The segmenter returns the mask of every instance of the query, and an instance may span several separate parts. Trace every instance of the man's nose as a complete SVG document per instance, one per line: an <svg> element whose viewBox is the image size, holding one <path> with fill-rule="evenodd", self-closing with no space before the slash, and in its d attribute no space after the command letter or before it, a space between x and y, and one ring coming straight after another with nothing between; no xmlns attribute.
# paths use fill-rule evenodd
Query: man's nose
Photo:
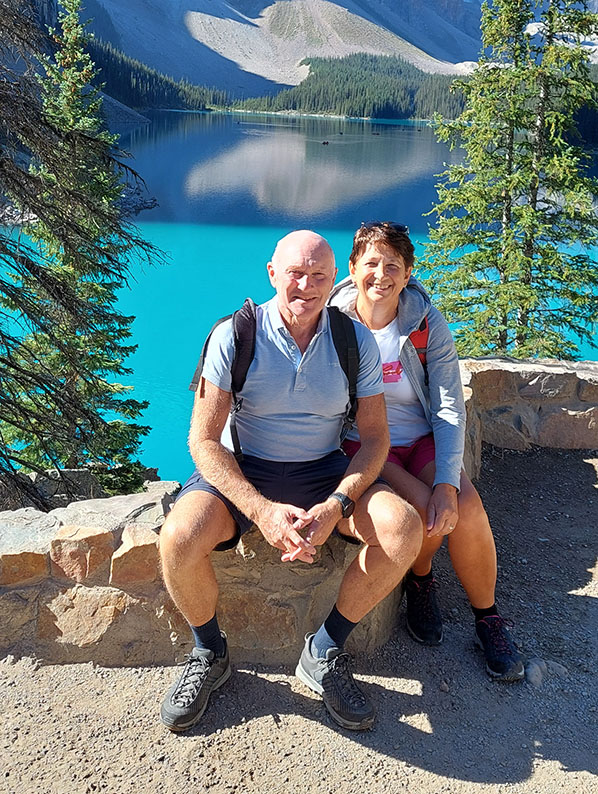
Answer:
<svg viewBox="0 0 598 794"><path fill-rule="evenodd" d="M311 278L309 274L303 274L299 280L298 281L298 286L303 290L304 290L308 289L311 285Z"/></svg>
<svg viewBox="0 0 598 794"><path fill-rule="evenodd" d="M380 280L384 278L385 274L385 267L384 263L380 262L376 267L374 272L376 277L376 278Z"/></svg>

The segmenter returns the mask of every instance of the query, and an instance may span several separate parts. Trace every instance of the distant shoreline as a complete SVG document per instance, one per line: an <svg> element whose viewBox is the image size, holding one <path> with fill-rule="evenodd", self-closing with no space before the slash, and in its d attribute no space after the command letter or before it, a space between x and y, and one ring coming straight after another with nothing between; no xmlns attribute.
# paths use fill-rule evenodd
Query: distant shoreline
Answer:
<svg viewBox="0 0 598 794"><path fill-rule="evenodd" d="M230 109L210 108L203 110L191 110L172 108L145 108L137 112L150 113L155 111L160 112L195 114L221 114L228 115L239 114L251 116L269 116L299 118L308 118L353 121L368 121L374 123L380 123L392 125L405 126L417 125L430 126L432 119L392 119L372 117L359 117L331 114L305 113L291 110L283 111L257 111L241 109Z"/></svg>

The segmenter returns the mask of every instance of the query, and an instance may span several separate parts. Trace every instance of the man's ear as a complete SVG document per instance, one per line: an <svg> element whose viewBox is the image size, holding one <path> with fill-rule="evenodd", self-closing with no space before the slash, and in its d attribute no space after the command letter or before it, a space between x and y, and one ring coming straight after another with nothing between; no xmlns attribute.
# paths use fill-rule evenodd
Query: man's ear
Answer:
<svg viewBox="0 0 598 794"><path fill-rule="evenodd" d="M405 279L405 285L407 284L412 274L413 266L412 266L407 269L406 268Z"/></svg>
<svg viewBox="0 0 598 794"><path fill-rule="evenodd" d="M348 265L349 273L349 274L352 280L353 281L354 281L355 267L354 265L350 260Z"/></svg>
<svg viewBox="0 0 598 794"><path fill-rule="evenodd" d="M267 263L267 269L270 282L273 287L275 287L275 269L271 261Z"/></svg>

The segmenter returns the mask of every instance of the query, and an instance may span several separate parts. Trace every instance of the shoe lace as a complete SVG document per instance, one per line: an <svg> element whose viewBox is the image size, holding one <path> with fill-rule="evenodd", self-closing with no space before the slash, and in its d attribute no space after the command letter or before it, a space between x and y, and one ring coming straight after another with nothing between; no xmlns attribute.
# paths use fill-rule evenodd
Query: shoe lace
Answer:
<svg viewBox="0 0 598 794"><path fill-rule="evenodd" d="M184 707L190 704L195 698L202 684L205 680L209 672L211 665L210 661L204 656L198 657L193 657L189 654L183 663L184 669L176 689L171 698L174 705Z"/></svg>
<svg viewBox="0 0 598 794"><path fill-rule="evenodd" d="M489 616L479 621L487 627L489 635L489 643L498 653L509 655L513 653L514 648L509 636L505 631L508 627L512 627L514 623L498 615L496 616Z"/></svg>
<svg viewBox="0 0 598 794"><path fill-rule="evenodd" d="M348 653L344 652L333 658L328 664L329 673L342 697L353 707L358 707L363 706L366 702L365 696L358 686L354 679L349 666L351 662L351 657Z"/></svg>

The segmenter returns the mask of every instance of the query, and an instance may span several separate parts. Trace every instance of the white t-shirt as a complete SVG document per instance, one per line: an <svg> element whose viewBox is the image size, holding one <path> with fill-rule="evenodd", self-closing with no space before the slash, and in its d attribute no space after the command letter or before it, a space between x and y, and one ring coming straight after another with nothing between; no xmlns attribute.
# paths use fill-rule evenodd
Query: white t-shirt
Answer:
<svg viewBox="0 0 598 794"><path fill-rule="evenodd" d="M399 353L401 340L397 322L393 319L390 324L380 330L372 330L380 351L383 367L384 390L390 434L391 446L410 446L420 438L430 433L432 429L426 417L424 409L399 360ZM360 440L357 431L352 430L347 437L353 440Z"/></svg>

